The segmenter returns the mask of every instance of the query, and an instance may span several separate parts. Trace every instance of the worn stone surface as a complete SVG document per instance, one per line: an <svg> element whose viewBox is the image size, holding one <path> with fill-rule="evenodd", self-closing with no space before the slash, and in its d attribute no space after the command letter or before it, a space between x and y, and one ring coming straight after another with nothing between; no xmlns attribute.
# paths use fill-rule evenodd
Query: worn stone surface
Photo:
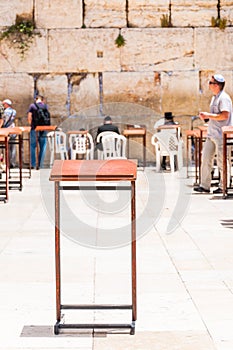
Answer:
<svg viewBox="0 0 233 350"><path fill-rule="evenodd" d="M122 29L122 34L126 40L126 45L122 48L121 61L122 70L127 71L143 71L166 70L192 70L194 62L194 36L193 29L169 28L155 28L157 29L148 28L146 29Z"/></svg>
<svg viewBox="0 0 233 350"><path fill-rule="evenodd" d="M86 27L94 28L109 27L121 28L126 26L126 0L85 0L85 18L84 23Z"/></svg>
<svg viewBox="0 0 233 350"><path fill-rule="evenodd" d="M195 0L190 2L190 0L172 0L171 4L171 9L172 25L176 27L184 27L188 26L190 27L207 26L211 26L211 17L217 17L217 0L202 1L204 0Z"/></svg>
<svg viewBox="0 0 233 350"><path fill-rule="evenodd" d="M217 28L197 28L195 31L195 68L202 70L210 70L227 71L232 69L233 53L232 49L233 35L233 28L227 28L223 31ZM207 55L207 48L209 50ZM206 46L208 42L208 48ZM217 44L217 50L216 47L216 42Z"/></svg>
<svg viewBox="0 0 233 350"><path fill-rule="evenodd" d="M228 25L232 25L233 23L233 1L231 0L221 0L221 18L225 18L227 19L227 23Z"/></svg>
<svg viewBox="0 0 233 350"><path fill-rule="evenodd" d="M130 27L140 27L144 28L149 27L161 27L161 18L165 15L169 15L169 0L128 0L128 22Z"/></svg>
<svg viewBox="0 0 233 350"><path fill-rule="evenodd" d="M118 102L131 103L143 105L149 109L151 109L159 114L160 112L159 108L158 108L161 97L161 86L156 84L155 76L154 72L124 72L122 73L105 73L103 82L104 88L104 102L108 103L112 102L116 103ZM148 113L152 114L152 111Z"/></svg>
<svg viewBox="0 0 233 350"><path fill-rule="evenodd" d="M57 0L37 0L35 3L35 17L36 23L38 28L48 28L46 29L55 28L81 28L83 24L82 11L82 6L83 0L63 0L65 1Z"/></svg>
<svg viewBox="0 0 233 350"><path fill-rule="evenodd" d="M0 12L0 27L3 26L10 26L15 23L16 16L17 14L32 15L33 7L33 0L24 0L22 1L14 0L9 1L1 1Z"/></svg>
<svg viewBox="0 0 233 350"><path fill-rule="evenodd" d="M92 72L115 71L120 71L120 51L115 44L115 40L119 33L117 29L108 29L110 30L98 29L94 30L88 29L83 29L77 30L74 29L70 30L51 30L49 36L49 68L51 72Z"/></svg>
<svg viewBox="0 0 233 350"><path fill-rule="evenodd" d="M0 65L0 72L28 73L47 72L48 70L48 57L47 34L47 30L40 30L40 35L36 35L33 39L29 46L28 50L23 57L22 57L20 52L16 45L9 44L7 39L2 40L0 43L0 50L1 54Z"/></svg>
<svg viewBox="0 0 233 350"><path fill-rule="evenodd" d="M170 74L164 73L161 74L162 96L162 107L163 111L173 111L175 115L196 115L198 112L199 96L198 71L182 72L177 71Z"/></svg>
<svg viewBox="0 0 233 350"><path fill-rule="evenodd" d="M28 107L31 102L31 96L33 96L34 88L34 84L33 77L25 73L5 73L1 74L0 85L0 100L8 98L13 101L13 106L17 112L17 118L22 118L26 116Z"/></svg>
<svg viewBox="0 0 233 350"><path fill-rule="evenodd" d="M98 73L94 74L89 74L82 76L77 74L71 77L71 82L72 86L71 101L71 115L78 114L79 112L81 115L87 106L87 99L89 101L88 106L95 106L99 105L99 84ZM98 107L94 107L97 113Z"/></svg>
<svg viewBox="0 0 233 350"><path fill-rule="evenodd" d="M38 92L44 96L51 112L51 117L67 115L67 108L66 104L67 100L67 77L64 75L47 74L39 76L37 83Z"/></svg>

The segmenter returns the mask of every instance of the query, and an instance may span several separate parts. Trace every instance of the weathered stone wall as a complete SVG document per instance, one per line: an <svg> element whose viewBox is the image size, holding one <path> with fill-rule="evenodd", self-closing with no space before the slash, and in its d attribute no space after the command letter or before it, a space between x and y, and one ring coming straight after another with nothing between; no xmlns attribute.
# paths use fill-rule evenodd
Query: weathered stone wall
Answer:
<svg viewBox="0 0 233 350"><path fill-rule="evenodd" d="M35 37L25 57L21 58L13 43L8 40L1 40L0 45L0 99L9 98L13 100L19 118L25 123L27 109L37 90L46 97L55 123L63 122L70 115L78 116L78 124L82 123L89 127L93 127L102 121L101 116L106 113L113 115L116 122L123 126L126 122L145 123L149 131L153 132L153 123L166 111L172 111L185 129L190 127L191 116L197 114L200 109L208 110L210 98L208 87L208 81L211 75L216 72L222 73L226 78L226 90L233 98L233 81L232 77L233 57L233 1L223 0L102 0L11 0L11 2L2 2L0 12L0 30L15 23L16 14L33 17L41 35ZM211 17L227 18L227 27L223 30L211 27ZM114 43L120 32L127 44L119 48ZM165 17L171 21L173 27L161 28L161 19ZM150 134L147 143L150 144Z"/></svg>

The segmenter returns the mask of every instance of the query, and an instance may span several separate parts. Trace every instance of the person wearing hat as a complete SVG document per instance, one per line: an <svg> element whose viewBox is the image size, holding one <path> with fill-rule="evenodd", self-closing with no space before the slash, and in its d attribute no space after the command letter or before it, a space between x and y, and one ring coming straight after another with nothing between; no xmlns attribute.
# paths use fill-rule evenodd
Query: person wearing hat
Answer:
<svg viewBox="0 0 233 350"><path fill-rule="evenodd" d="M222 193L222 183L223 175L222 177L223 167L223 160L222 156L223 152L223 140L222 127L224 126L233 125L232 106L232 101L230 97L224 90L225 82L225 78L220 74L216 74L211 77L209 84L209 88L213 94L210 105L210 112L200 112L199 116L202 120L209 119L207 132L207 136L206 140L204 144L202 155L201 178L201 184L197 187L194 188L194 190L200 193L209 193L211 185L211 174L213 166L213 162L215 154L217 154L217 165L219 169L220 173L220 178L219 187L212 192L215 194Z"/></svg>
<svg viewBox="0 0 233 350"><path fill-rule="evenodd" d="M100 126L98 127L97 132L96 139L99 134L106 131L117 132L115 133L120 134L119 129L116 125L112 124L112 120L110 116L106 116L104 119L104 123ZM96 144L96 149L102 150L102 144L101 142Z"/></svg>
<svg viewBox="0 0 233 350"><path fill-rule="evenodd" d="M173 112L165 112L164 115L164 117L159 119L154 125L154 129L155 128L157 132L162 130L159 130L159 127L163 125L173 125L178 124L174 121L174 117L172 113ZM165 156L162 157L161 167L163 170L167 170L166 163L167 157ZM171 129L169 132L174 133L176 133L176 130ZM167 133L167 130L166 131Z"/></svg>
<svg viewBox="0 0 233 350"><path fill-rule="evenodd" d="M4 111L2 119L2 123L1 127L6 128L15 127L15 123L14 122L16 115L16 110L12 108L12 102L10 99L6 99L2 101L2 104L4 108ZM16 166L16 145L12 143L13 144L10 143L9 151L10 157L10 166L11 168L15 168ZM16 135L10 135L10 140L14 140L16 137Z"/></svg>

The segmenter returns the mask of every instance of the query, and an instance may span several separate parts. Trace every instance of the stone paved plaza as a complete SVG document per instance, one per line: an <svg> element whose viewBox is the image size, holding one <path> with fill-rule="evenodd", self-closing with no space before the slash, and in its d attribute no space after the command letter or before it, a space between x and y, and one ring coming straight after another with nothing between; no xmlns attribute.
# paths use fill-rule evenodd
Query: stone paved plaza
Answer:
<svg viewBox="0 0 233 350"><path fill-rule="evenodd" d="M0 350L56 350L60 349L97 350L233 350L233 215L231 198L224 200L218 195L192 193L193 178L186 179L185 172L165 173L156 173L152 166L144 170L138 169L137 190L137 312L138 310L135 335L130 335L125 331L110 330L106 332L102 330L64 330L58 335L54 335L53 328L56 321L54 235L53 208L53 183L48 181L50 170L33 170L31 179L24 179L22 192L11 190L8 204L0 203L1 219L0 244L0 335ZM78 232L78 224L83 222L84 232L75 238L71 237L65 225L61 238L62 256L62 300L69 303L130 303L130 248L127 237L123 241L119 239L121 230L129 225L129 216L128 199L115 191L98 195L101 205L91 195L83 196L75 191L64 194L63 199L68 205ZM66 312L65 319L75 323L88 321L124 322L130 320L131 315L126 311L76 311ZM108 240L108 246L104 246L103 238L99 232L102 227L109 230L109 238L114 230L114 237ZM120 200L123 205L120 209L113 206ZM87 238L95 232L95 238L91 241ZM119 229L119 237L115 234Z"/></svg>

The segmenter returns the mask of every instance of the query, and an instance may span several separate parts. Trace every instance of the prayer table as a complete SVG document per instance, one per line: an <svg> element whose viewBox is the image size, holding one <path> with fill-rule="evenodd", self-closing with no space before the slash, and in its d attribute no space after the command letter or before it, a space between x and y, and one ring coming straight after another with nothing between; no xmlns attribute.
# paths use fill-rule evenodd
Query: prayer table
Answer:
<svg viewBox="0 0 233 350"><path fill-rule="evenodd" d="M3 149L5 152L5 180L4 182L1 178L0 187L0 200L5 202L5 204L8 200L9 196L9 153L8 148L9 132L9 128L0 128L0 149ZM1 173L1 177L3 176Z"/></svg>
<svg viewBox="0 0 233 350"><path fill-rule="evenodd" d="M227 176L227 160L228 154L227 147L230 146L232 147L233 145L233 126L224 126L223 128L222 126L223 138L223 198L226 199L228 194L228 190L227 185L228 181ZM229 167L231 167L231 163L229 161Z"/></svg>
<svg viewBox="0 0 233 350"><path fill-rule="evenodd" d="M127 125L127 129L123 130L123 133L122 133L128 140L127 145L127 149L128 159L129 157L129 139L132 138L138 137L142 138L143 142L143 166L145 169L146 163L146 127L143 125L137 126L129 124Z"/></svg>
<svg viewBox="0 0 233 350"><path fill-rule="evenodd" d="M104 329L114 328L119 329L126 328L130 329L130 334L134 334L135 330L136 312L136 217L135 206L136 198L135 183L137 175L137 162L124 159L113 159L111 160L55 160L53 167L50 174L50 181L54 181L55 189L55 254L56 276L56 310L57 320L54 329L54 333L58 335L61 328ZM93 304L87 305L61 304L61 275L60 271L61 267L60 250L60 225L62 217L60 207L60 191L68 190L72 191L77 190L81 190L85 191L92 190L129 190L131 194L131 284L132 288L131 292L132 304L128 305L106 304ZM132 314L132 323L115 323L67 324L61 322L61 310L74 310L72 309L93 310L112 310L116 309L127 310L131 310ZM128 186L124 185L120 186L113 185L112 182L131 182ZM72 186L62 184L66 181L77 182ZM90 185L81 186L78 182L90 182ZM100 186L96 186L96 182L105 182Z"/></svg>

